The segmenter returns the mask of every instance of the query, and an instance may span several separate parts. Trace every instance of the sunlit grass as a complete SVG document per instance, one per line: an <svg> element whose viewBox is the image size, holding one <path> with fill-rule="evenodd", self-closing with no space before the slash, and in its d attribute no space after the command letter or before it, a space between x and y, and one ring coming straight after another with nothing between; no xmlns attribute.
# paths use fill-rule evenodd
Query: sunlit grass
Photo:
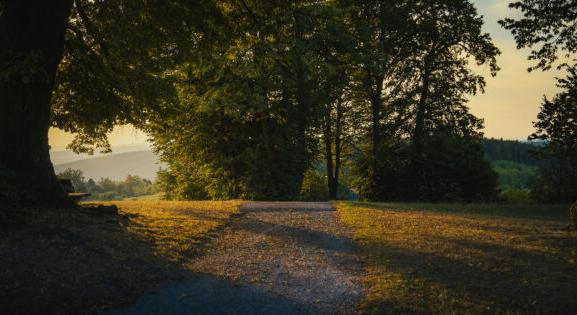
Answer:
<svg viewBox="0 0 577 315"><path fill-rule="evenodd" d="M186 277L185 261L197 253L203 241L228 223L231 216L239 212L240 201L214 202L122 201L97 203L106 205L115 204L119 207L120 216L98 214L83 210L28 210L23 212L21 223L4 229L0 234L0 313L6 314L19 313L55 313L70 314L93 313L103 307L130 302L146 289L166 280Z"/></svg>
<svg viewBox="0 0 577 315"><path fill-rule="evenodd" d="M362 253L368 259L369 265L367 278L368 294L362 306L365 313L377 313L496 314L556 313L576 313L577 307L577 234L567 230L568 222L562 218L562 207L500 207L495 205L452 205L352 203L344 202L336 204L342 220L356 229Z"/></svg>
<svg viewBox="0 0 577 315"><path fill-rule="evenodd" d="M133 201L100 202L96 204L111 205L117 205L121 213L131 216L131 223L127 227L128 231L154 244L156 254L177 262L188 254L194 253L197 246L207 237L209 232L215 230L224 224L234 214L238 213L240 201L153 201L149 200L143 201Z"/></svg>

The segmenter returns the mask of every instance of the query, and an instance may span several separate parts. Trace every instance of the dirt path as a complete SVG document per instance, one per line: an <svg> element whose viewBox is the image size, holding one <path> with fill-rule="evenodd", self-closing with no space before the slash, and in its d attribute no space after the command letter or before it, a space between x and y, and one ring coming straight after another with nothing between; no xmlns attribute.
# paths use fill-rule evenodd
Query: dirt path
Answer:
<svg viewBox="0 0 577 315"><path fill-rule="evenodd" d="M279 202L251 202L243 206L243 215L217 238L209 243L204 254L190 262L187 267L194 271L196 276L143 296L137 304L129 308L109 311L105 314L194 314L198 313L223 314L260 314L264 313L279 314L353 314L364 291L360 282L365 267L355 254L355 245L351 238L353 232L339 221L337 212L327 203Z"/></svg>

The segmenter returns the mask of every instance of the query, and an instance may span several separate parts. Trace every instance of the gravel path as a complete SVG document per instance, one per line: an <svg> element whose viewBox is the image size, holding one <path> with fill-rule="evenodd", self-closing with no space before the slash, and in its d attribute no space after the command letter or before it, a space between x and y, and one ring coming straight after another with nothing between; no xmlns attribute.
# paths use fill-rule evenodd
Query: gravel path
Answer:
<svg viewBox="0 0 577 315"><path fill-rule="evenodd" d="M337 212L327 203L281 202L252 202L244 205L242 209L243 215L207 245L204 254L189 262L187 266L196 276L143 296L136 305L128 308L109 311L105 314L230 314L354 314L363 292L361 281L364 271L364 266L355 253L355 244L352 239L352 231L339 221Z"/></svg>

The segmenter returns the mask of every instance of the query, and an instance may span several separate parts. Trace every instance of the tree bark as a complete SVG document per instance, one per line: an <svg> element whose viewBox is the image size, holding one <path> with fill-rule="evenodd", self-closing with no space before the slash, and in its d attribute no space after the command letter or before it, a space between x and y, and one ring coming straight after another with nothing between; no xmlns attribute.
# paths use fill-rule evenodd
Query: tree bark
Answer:
<svg viewBox="0 0 577 315"><path fill-rule="evenodd" d="M341 165L341 141L342 119L342 112L341 101L337 99L335 108L336 114L334 121L335 127L333 133L333 124L332 109L330 105L328 105L325 111L323 134L325 149L325 156L327 179L327 183L329 194L329 199L334 200L338 199L339 178ZM333 153L333 142L334 144L334 156Z"/></svg>
<svg viewBox="0 0 577 315"><path fill-rule="evenodd" d="M371 99L372 129L372 143L373 153L375 160L378 160L381 144L381 128L380 117L382 109L382 81L377 79L377 86L375 91L373 91Z"/></svg>
<svg viewBox="0 0 577 315"><path fill-rule="evenodd" d="M307 148L307 129L309 122L312 105L311 106L312 92L309 77L309 70L305 62L304 57L306 53L305 43L306 43L305 33L303 27L304 23L302 20L302 16L299 12L295 12L295 31L294 42L296 55L295 66L296 93L295 97L297 105L297 111L291 119L295 122L296 131L294 140L295 144L295 150L300 153L298 155L300 162L294 174L298 174L299 180L299 186L295 188L295 192L293 199L298 199L301 185L304 179L304 174L308 165L309 159Z"/></svg>
<svg viewBox="0 0 577 315"><path fill-rule="evenodd" d="M50 122L50 107L56 72L63 55L64 36L73 0L32 0L28 1L18 0L5 0L3 4L3 11L0 19L0 168L6 168L14 174L13 187L29 201L36 205L51 207L70 207L74 205L60 185L55 175L49 154L48 133Z"/></svg>
<svg viewBox="0 0 577 315"><path fill-rule="evenodd" d="M384 78L384 74L375 79L375 81L371 81L375 85L374 90L372 89L371 97L372 135L372 147L373 151L372 164L372 189L373 193L378 195L378 188L381 184L380 173L380 165L382 157L381 121L382 103L382 87ZM374 195L373 198L378 196Z"/></svg>
<svg viewBox="0 0 577 315"><path fill-rule="evenodd" d="M334 192L334 200L338 199L338 192L340 172L341 162L341 146L342 116L342 112L341 103L338 99L336 106L336 120L335 125L336 123L335 137L334 142L335 140L335 164L333 188Z"/></svg>
<svg viewBox="0 0 577 315"><path fill-rule="evenodd" d="M325 111L323 136L324 140L325 148L325 160L326 164L327 184L328 189L329 193L329 199L333 200L337 198L336 193L334 181L335 181L334 174L333 163L332 140L332 124L331 109L331 105L327 105Z"/></svg>

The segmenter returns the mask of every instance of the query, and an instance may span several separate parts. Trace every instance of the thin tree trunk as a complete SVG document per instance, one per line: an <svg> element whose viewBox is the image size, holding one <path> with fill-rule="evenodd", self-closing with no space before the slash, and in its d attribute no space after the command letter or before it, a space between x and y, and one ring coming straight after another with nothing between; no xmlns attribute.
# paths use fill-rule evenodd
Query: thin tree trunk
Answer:
<svg viewBox="0 0 577 315"><path fill-rule="evenodd" d="M424 67L425 67L422 79L422 88L419 101L417 105L417 109L415 127L413 135L412 144L411 165L412 163L411 172L413 173L410 177L414 183L412 186L414 190L412 198L424 198L428 200L431 199L432 195L430 188L424 174L424 160L423 155L424 151L425 125L426 107L429 96L430 74L431 76L430 65L427 58Z"/></svg>
<svg viewBox="0 0 577 315"><path fill-rule="evenodd" d="M52 207L67 207L73 205L56 178L49 154L48 131L50 124L50 104L57 69L63 54L64 36L73 0L29 0L5 0L3 4L3 10L0 21L0 168L8 169L14 176L11 180L14 188L34 204Z"/></svg>
<svg viewBox="0 0 577 315"><path fill-rule="evenodd" d="M335 185L334 171L333 164L332 139L332 134L331 130L332 128L331 109L329 104L325 110L324 127L324 135L323 135L325 147L326 172L327 176L327 183L329 194L329 199L333 200L336 199L336 190L334 189Z"/></svg>
<svg viewBox="0 0 577 315"><path fill-rule="evenodd" d="M339 182L341 163L341 147L342 117L342 110L340 100L338 100L336 106L336 123L335 140L334 138L335 144L335 164L333 190L334 188L335 194L334 199L338 199L338 192Z"/></svg>
<svg viewBox="0 0 577 315"><path fill-rule="evenodd" d="M382 104L381 93L382 87L377 87L377 90L373 92L371 99L372 123L372 144L373 154L376 161L379 156L381 144L381 135L380 117L382 109Z"/></svg>
<svg viewBox="0 0 577 315"><path fill-rule="evenodd" d="M372 190L374 195L373 198L378 198L378 188L381 183L379 172L380 166L380 160L382 157L381 147L382 149L381 128L382 97L382 92L383 76L376 79L375 85L375 90L372 91L371 100L372 128L372 147L373 151L372 164Z"/></svg>
<svg viewBox="0 0 577 315"><path fill-rule="evenodd" d="M295 115L297 132L296 137L297 147L294 149L299 151L300 162L295 172L299 177L299 185L295 189L294 199L298 199L299 195L300 189L309 160L307 149L307 128L309 124L311 106L312 92L309 77L309 72L304 59L306 51L304 44L306 41L301 13L295 13L295 48L297 52L295 69L296 73L295 77L296 81L296 99L298 110Z"/></svg>

